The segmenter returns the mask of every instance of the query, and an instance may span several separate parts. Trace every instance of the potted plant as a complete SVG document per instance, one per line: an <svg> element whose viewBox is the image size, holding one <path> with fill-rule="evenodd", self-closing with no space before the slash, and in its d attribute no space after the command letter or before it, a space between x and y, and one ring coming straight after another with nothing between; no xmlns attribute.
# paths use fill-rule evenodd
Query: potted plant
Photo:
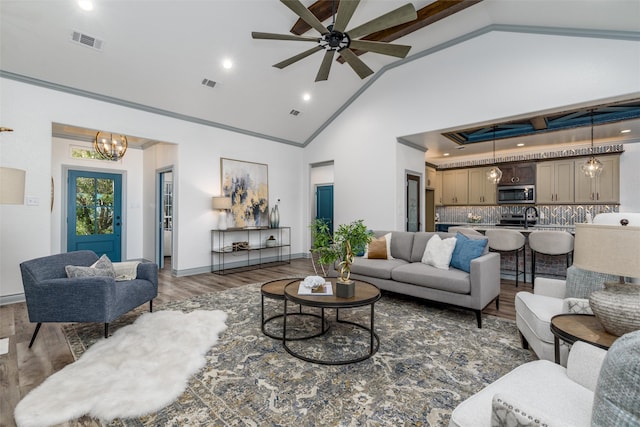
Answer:
<svg viewBox="0 0 640 427"><path fill-rule="evenodd" d="M329 264L339 261L340 275L337 281L336 290L337 296L346 298L354 296L354 283L350 278L350 269L356 253L365 248L367 244L371 241L373 233L367 229L362 220L357 220L347 224L341 224L334 233L331 243L325 246L321 246L316 249L319 254L319 262L322 264ZM324 239L329 234L327 229Z"/></svg>
<svg viewBox="0 0 640 427"><path fill-rule="evenodd" d="M310 225L312 243L310 251L312 255L312 263L316 275L320 275L317 269L315 260L317 260L322 272L322 277L326 276L325 265L331 261L326 262L326 256L324 264L321 260L323 259L323 255L329 248L333 242L333 237L332 237L328 220L321 218L316 218Z"/></svg>

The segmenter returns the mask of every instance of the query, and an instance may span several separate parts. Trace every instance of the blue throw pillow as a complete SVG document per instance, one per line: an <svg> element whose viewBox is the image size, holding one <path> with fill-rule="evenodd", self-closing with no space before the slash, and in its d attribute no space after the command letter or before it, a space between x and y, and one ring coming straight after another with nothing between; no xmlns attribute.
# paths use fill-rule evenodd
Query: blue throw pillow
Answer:
<svg viewBox="0 0 640 427"><path fill-rule="evenodd" d="M456 243L450 263L451 267L468 272L470 272L470 264L472 260L482 255L487 244L488 240L486 239L472 239L459 232L456 235Z"/></svg>

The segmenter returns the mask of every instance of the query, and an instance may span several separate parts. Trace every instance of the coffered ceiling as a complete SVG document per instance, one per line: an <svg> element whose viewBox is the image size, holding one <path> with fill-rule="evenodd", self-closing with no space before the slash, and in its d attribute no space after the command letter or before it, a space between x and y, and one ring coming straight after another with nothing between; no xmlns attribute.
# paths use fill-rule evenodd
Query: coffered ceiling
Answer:
<svg viewBox="0 0 640 427"><path fill-rule="evenodd" d="M346 64L333 64L328 81L314 83L314 76L323 57L310 57L281 70L271 65L301 52L300 43L251 39L251 31L286 33L299 24L297 16L277 0L121 0L117 1L95 0L93 11L82 11L75 0L0 0L0 72L2 76L132 107L258 136L288 144L304 146L346 106L390 68L442 49L471 34L498 26L583 32L632 32L640 35L640 0L489 0L464 2L420 0L412 1L422 22L409 24L402 32L380 34L378 39L412 46L406 60L368 52L361 57L375 73L362 81ZM359 25L405 4L405 0L361 0L350 25ZM448 149L442 131L404 136L435 153ZM74 31L78 39L94 38L97 49L72 41ZM489 151L488 144L475 144L478 150ZM460 128L487 125L460 123ZM226 58L234 65L228 69L222 66ZM306 7L315 1L301 0ZM311 97L308 101L302 100L305 93Z"/></svg>

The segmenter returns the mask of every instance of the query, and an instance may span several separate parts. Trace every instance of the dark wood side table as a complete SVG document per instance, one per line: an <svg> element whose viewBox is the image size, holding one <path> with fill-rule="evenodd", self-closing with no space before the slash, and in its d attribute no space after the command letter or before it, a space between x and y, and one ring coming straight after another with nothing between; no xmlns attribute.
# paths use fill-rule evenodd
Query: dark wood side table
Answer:
<svg viewBox="0 0 640 427"><path fill-rule="evenodd" d="M608 350L609 348L618 337L605 331L603 327L594 315L582 314L561 314L552 317L550 328L554 336L554 349L555 363L560 364L560 345L559 340L563 340L569 344L573 344L577 341L582 341L603 349Z"/></svg>

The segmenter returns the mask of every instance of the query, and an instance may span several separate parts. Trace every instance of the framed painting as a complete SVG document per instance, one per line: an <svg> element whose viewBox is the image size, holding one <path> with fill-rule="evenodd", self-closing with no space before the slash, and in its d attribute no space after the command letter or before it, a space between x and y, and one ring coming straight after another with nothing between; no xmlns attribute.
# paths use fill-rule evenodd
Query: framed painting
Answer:
<svg viewBox="0 0 640 427"><path fill-rule="evenodd" d="M231 198L231 214L228 218L228 226L232 228L261 227L268 227L268 166L264 164L221 158L221 180L222 194Z"/></svg>

